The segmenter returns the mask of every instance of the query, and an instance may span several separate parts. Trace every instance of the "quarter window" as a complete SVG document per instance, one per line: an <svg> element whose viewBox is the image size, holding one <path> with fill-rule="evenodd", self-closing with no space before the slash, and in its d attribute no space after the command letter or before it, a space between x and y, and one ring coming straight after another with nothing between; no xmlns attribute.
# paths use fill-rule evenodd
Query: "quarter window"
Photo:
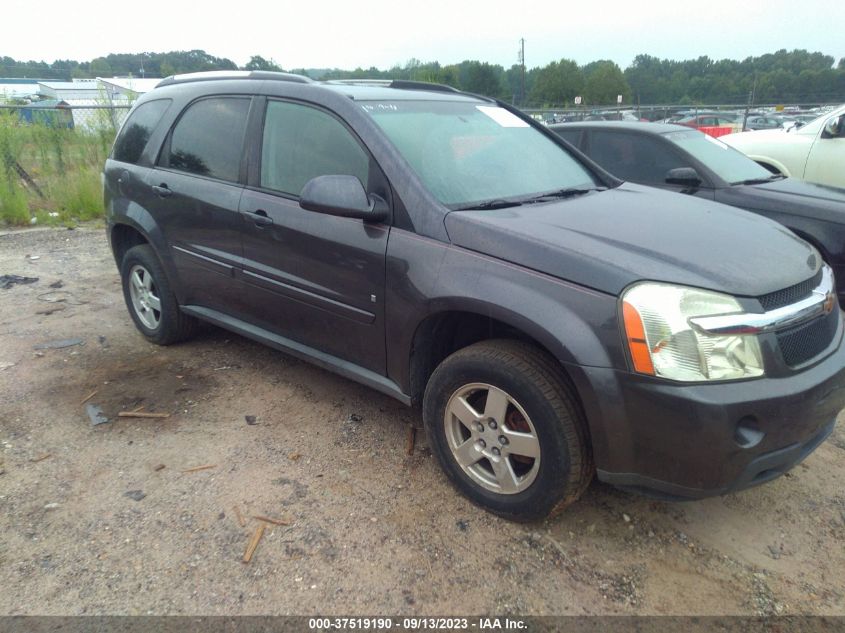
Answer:
<svg viewBox="0 0 845 633"><path fill-rule="evenodd" d="M263 135L260 183L261 187L296 196L310 179L322 175L355 175L367 188L369 171L369 157L357 141L342 123L329 114L316 108L288 102L270 101L267 106Z"/></svg>
<svg viewBox="0 0 845 633"><path fill-rule="evenodd" d="M121 129L113 147L112 158L118 161L136 164L146 146L153 131L172 102L168 99L159 99L141 104L133 111Z"/></svg>
<svg viewBox="0 0 845 633"><path fill-rule="evenodd" d="M238 180L244 136L250 102L248 98L219 97L204 99L189 106L173 129L168 147L160 161L163 166L190 173L233 182Z"/></svg>

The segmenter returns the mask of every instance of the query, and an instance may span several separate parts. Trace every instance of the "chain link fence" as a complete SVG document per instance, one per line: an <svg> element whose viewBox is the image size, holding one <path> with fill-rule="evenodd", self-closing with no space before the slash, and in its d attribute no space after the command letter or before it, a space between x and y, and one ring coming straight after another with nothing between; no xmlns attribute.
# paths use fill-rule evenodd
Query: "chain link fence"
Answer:
<svg viewBox="0 0 845 633"><path fill-rule="evenodd" d="M131 105L104 105L100 104L76 105L55 104L54 102L43 101L26 104L0 104L0 115L5 114L16 118L21 124L40 124L50 127L56 127L81 131L100 133L107 132L116 133L131 108Z"/></svg>
<svg viewBox="0 0 845 633"><path fill-rule="evenodd" d="M100 174L107 154L122 123L132 105L73 104L42 101L26 104L0 104L0 225L51 224L74 224L80 221L101 217L103 213L103 200Z"/></svg>

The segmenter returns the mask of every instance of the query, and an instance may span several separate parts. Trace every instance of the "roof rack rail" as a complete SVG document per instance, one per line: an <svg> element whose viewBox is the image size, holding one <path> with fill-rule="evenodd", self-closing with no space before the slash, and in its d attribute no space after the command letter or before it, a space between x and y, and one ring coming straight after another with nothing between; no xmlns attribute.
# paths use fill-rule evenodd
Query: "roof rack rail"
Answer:
<svg viewBox="0 0 845 633"><path fill-rule="evenodd" d="M363 79L344 79L326 80L322 83L332 84L387 87L396 89L417 90L459 93L462 92L454 87L443 84L432 83L421 81L395 79Z"/></svg>
<svg viewBox="0 0 845 633"><path fill-rule="evenodd" d="M237 71L226 70L222 71L210 71L173 75L166 77L156 85L156 88L172 84L216 80L246 79L269 80L286 81L296 83L313 83L313 80L306 76L297 74L271 71Z"/></svg>
<svg viewBox="0 0 845 633"><path fill-rule="evenodd" d="M394 80L390 83L390 87L398 89L435 91L440 92L445 92L460 93L463 92L451 86L444 84L410 80Z"/></svg>
<svg viewBox="0 0 845 633"><path fill-rule="evenodd" d="M325 80L324 83L333 84L350 85L373 86L384 86L389 87L393 80L387 79L335 79L331 80Z"/></svg>

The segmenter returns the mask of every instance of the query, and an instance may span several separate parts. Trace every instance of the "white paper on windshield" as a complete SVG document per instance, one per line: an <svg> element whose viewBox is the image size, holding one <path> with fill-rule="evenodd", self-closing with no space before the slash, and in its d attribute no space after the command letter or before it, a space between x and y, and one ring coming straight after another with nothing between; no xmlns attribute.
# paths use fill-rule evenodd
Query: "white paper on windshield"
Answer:
<svg viewBox="0 0 845 633"><path fill-rule="evenodd" d="M477 109L492 119L502 127L529 127L529 124L510 112L502 108L495 106L476 106Z"/></svg>

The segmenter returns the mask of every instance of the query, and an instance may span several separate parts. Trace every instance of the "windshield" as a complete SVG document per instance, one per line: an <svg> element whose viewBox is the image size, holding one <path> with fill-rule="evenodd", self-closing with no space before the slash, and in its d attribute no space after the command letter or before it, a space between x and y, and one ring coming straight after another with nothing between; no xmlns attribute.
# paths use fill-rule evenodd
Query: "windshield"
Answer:
<svg viewBox="0 0 845 633"><path fill-rule="evenodd" d="M695 130L670 132L663 135L667 139L687 152L714 172L722 179L733 184L753 179L767 179L772 176L770 172L740 152L734 149L718 139Z"/></svg>
<svg viewBox="0 0 845 633"><path fill-rule="evenodd" d="M501 199L518 199L540 193L568 189L591 189L599 185L592 174L561 147L512 113L500 107L472 102L429 101L362 102L363 109L370 114L436 198L442 203L453 208L469 206L473 203Z"/></svg>

